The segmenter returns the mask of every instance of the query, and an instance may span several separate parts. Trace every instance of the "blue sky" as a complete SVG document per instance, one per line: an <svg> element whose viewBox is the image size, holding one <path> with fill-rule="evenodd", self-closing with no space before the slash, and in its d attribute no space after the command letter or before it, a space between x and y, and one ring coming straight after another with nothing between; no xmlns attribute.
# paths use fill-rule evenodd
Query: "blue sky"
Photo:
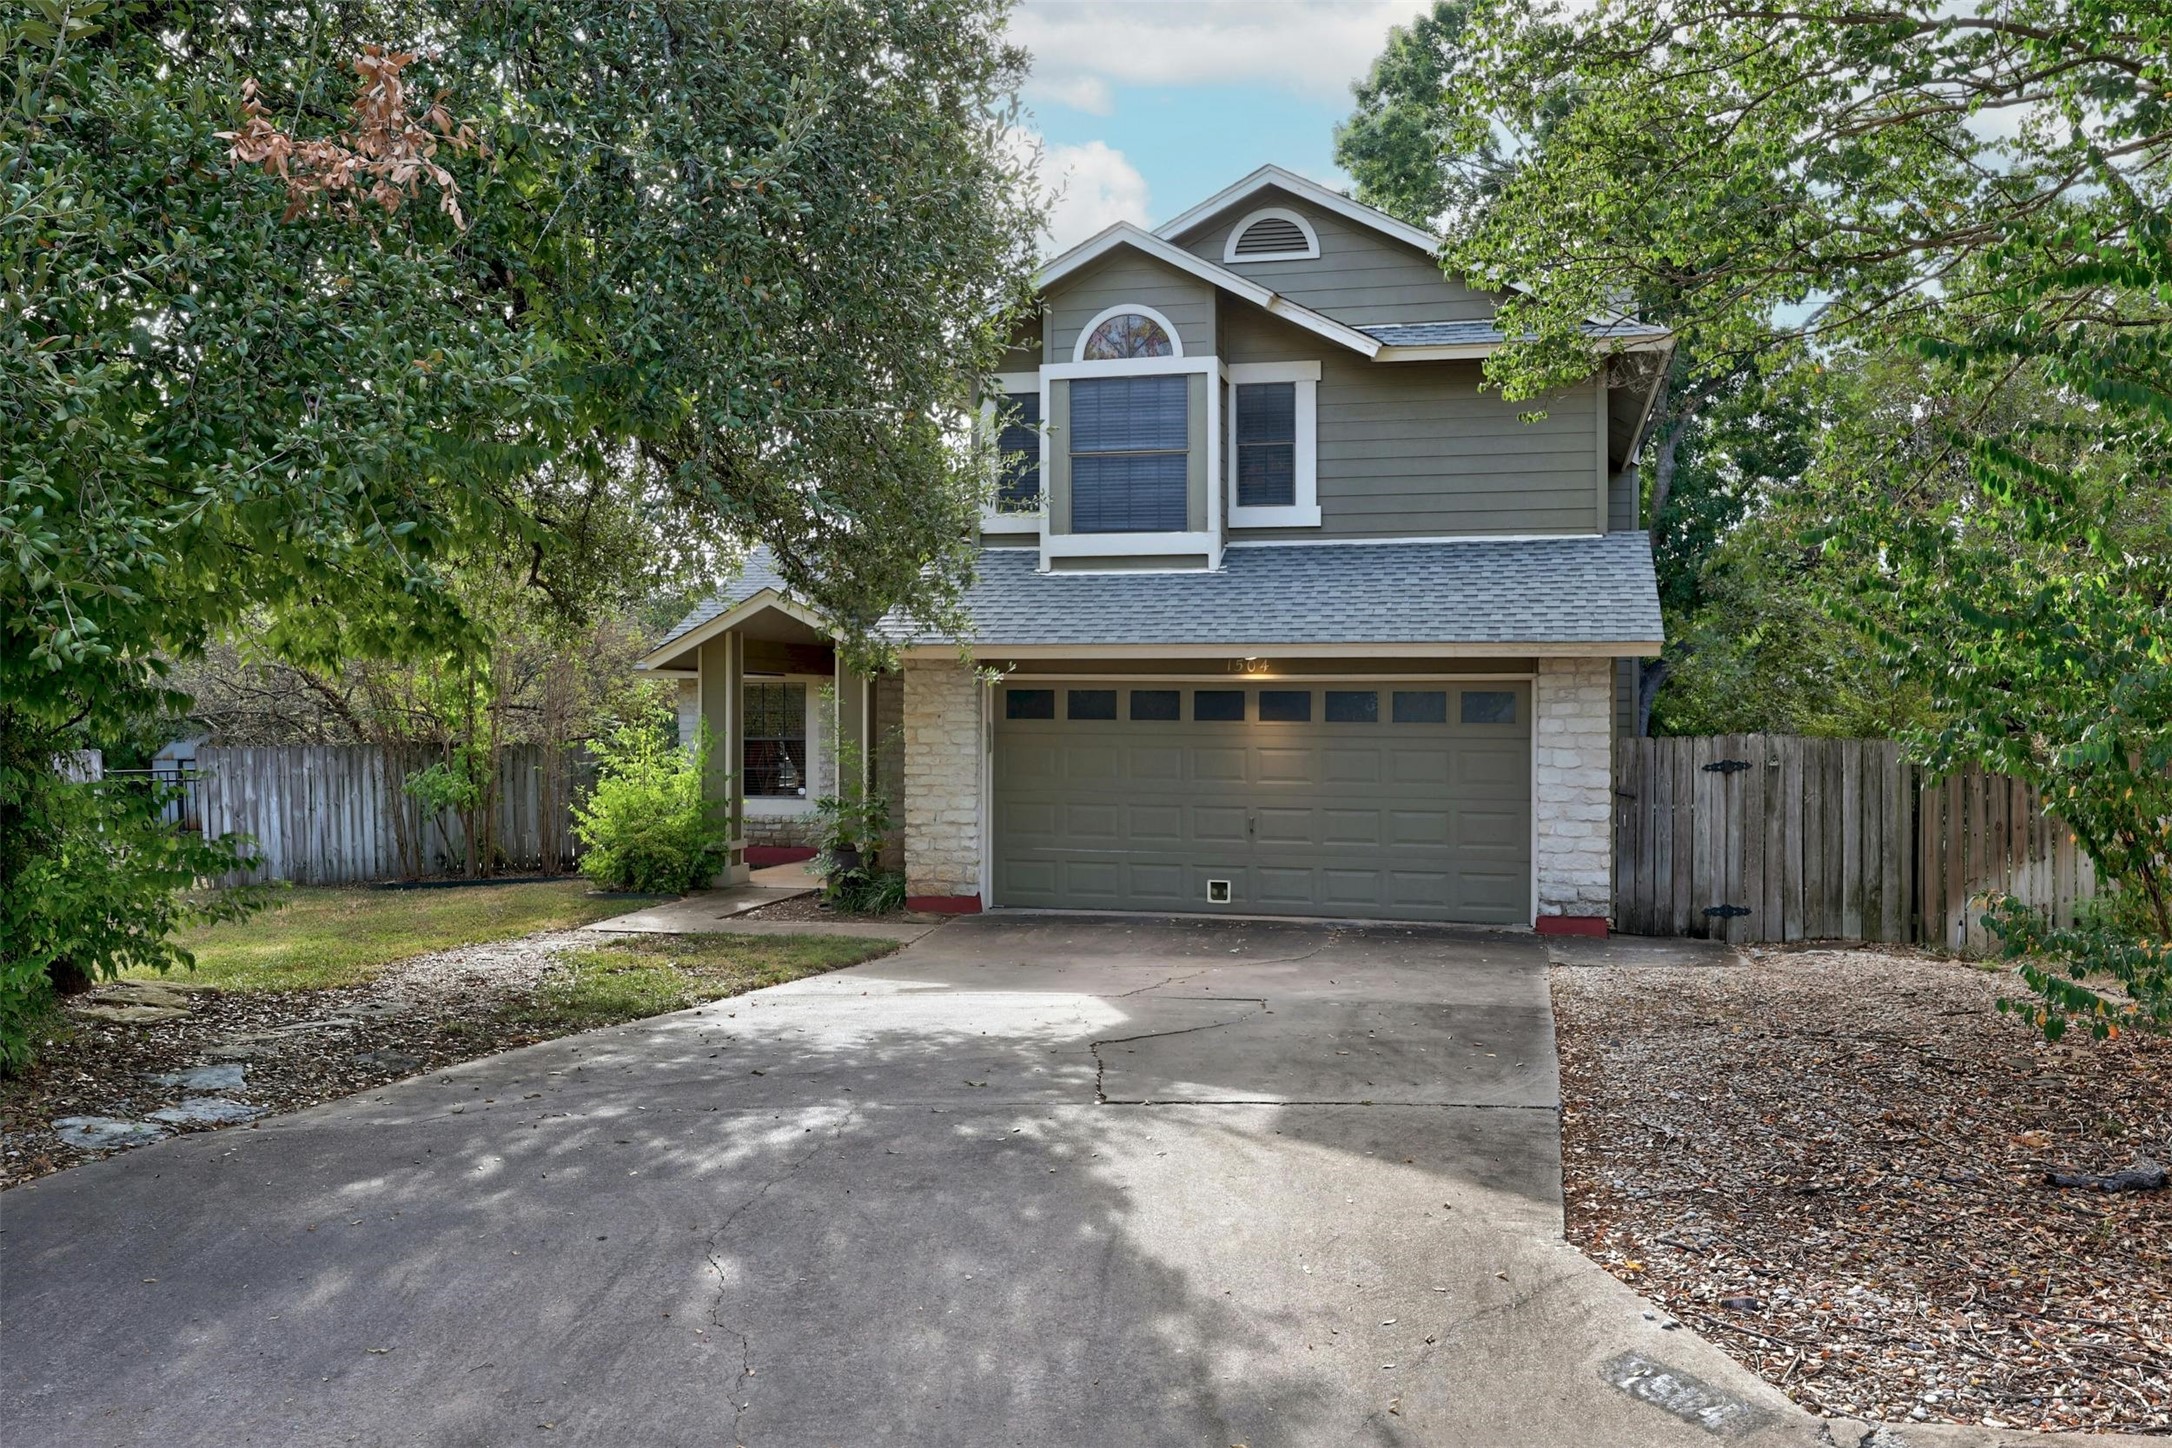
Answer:
<svg viewBox="0 0 2172 1448"><path fill-rule="evenodd" d="M1268 160L1341 188L1349 182L1333 164L1333 127L1351 109L1350 84L1364 74L1391 27L1424 9L1426 0L1021 0L1013 19L1012 34L1034 54L1033 76L1025 91L1026 127L1043 142L1043 181L1061 193L1052 217L1052 250L1069 246L1119 218L1150 226L1192 205Z"/></svg>

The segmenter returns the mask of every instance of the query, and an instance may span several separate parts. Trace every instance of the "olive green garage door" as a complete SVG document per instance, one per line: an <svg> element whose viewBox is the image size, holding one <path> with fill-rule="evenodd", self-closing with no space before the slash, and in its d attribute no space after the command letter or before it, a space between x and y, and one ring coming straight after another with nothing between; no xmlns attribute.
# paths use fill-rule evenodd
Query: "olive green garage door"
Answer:
<svg viewBox="0 0 2172 1448"><path fill-rule="evenodd" d="M1098 683L1024 685L1014 681L996 689L993 895L996 906L1280 914L1520 924L1530 921L1530 733L1528 684L1507 682L1214 686Z"/></svg>

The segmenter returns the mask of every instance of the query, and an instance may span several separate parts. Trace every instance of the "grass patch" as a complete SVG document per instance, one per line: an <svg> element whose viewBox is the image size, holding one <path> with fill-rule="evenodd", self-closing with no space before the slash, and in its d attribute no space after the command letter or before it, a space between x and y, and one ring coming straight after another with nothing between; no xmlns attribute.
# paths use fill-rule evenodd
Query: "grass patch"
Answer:
<svg viewBox="0 0 2172 1448"><path fill-rule="evenodd" d="M508 1008L507 1022L519 1028L549 1034L565 1034L672 1011L852 965L895 952L899 942L819 936L749 935L634 936L599 948L568 953L539 996Z"/></svg>
<svg viewBox="0 0 2172 1448"><path fill-rule="evenodd" d="M512 885L413 890L325 887L295 888L273 908L247 919L184 931L179 940L197 955L197 969L177 976L228 990L320 989L361 984L393 962L434 951L512 938L539 931L570 928L639 908L645 897L591 895L586 882L575 880Z"/></svg>

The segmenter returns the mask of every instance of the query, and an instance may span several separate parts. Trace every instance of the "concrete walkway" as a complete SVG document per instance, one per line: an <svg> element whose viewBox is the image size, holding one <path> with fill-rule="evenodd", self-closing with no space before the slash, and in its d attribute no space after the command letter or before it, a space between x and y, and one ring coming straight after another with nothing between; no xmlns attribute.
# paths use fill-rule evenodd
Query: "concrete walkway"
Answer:
<svg viewBox="0 0 2172 1448"><path fill-rule="evenodd" d="M1858 1444L1867 1427L1833 1435L1561 1243L1555 1068L1543 946L1530 937L1308 926L996 918L958 922L887 960L674 1015L518 1051L249 1129L188 1137L46 1178L0 1198L6 1301L0 1321L0 1417L13 1441L46 1445L940 1445L1489 1445ZM2022 1439L1907 1431L1880 1446Z"/></svg>
<svg viewBox="0 0 2172 1448"><path fill-rule="evenodd" d="M692 892L682 898L593 923L584 929L606 933L694 934L739 929L752 922L732 923L735 918L762 906L814 893L821 883L801 862L753 870L747 884Z"/></svg>

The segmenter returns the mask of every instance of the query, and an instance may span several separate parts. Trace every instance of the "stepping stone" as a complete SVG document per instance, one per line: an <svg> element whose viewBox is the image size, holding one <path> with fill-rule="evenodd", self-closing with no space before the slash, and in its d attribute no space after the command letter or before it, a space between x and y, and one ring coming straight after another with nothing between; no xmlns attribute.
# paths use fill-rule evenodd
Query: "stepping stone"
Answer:
<svg viewBox="0 0 2172 1448"><path fill-rule="evenodd" d="M103 983L89 992L86 998L97 1004L158 1006L187 1008L190 991L176 984L160 981L120 980Z"/></svg>
<svg viewBox="0 0 2172 1448"><path fill-rule="evenodd" d="M213 1124L245 1121L264 1114L266 1109L220 1097L188 1097L178 1105L149 1113L150 1120L175 1124Z"/></svg>
<svg viewBox="0 0 2172 1448"><path fill-rule="evenodd" d="M173 1072L151 1074L149 1079L160 1086L177 1087L192 1091L221 1091L241 1088L244 1084L246 1068L238 1064L199 1066Z"/></svg>
<svg viewBox="0 0 2172 1448"><path fill-rule="evenodd" d="M55 1120L50 1124L62 1141L71 1146L89 1149L114 1149L139 1146L162 1139L167 1133L163 1127L148 1122L93 1116L74 1116Z"/></svg>
<svg viewBox="0 0 2172 1448"><path fill-rule="evenodd" d="M248 1037L243 1037L210 1047L203 1053L215 1060L234 1061L250 1061L271 1058L283 1053L278 1045Z"/></svg>
<svg viewBox="0 0 2172 1448"><path fill-rule="evenodd" d="M76 1008L77 1014L95 1019L124 1024L149 1024L182 1018L189 1014L185 1006L122 1005L93 1004Z"/></svg>

